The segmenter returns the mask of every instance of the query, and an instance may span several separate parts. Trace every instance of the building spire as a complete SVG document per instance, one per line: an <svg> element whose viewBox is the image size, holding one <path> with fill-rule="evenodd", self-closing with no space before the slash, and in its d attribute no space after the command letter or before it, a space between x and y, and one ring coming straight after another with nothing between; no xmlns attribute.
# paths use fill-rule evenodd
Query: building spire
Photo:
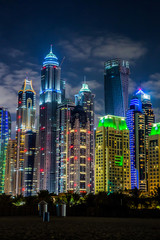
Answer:
<svg viewBox="0 0 160 240"><path fill-rule="evenodd" d="M52 53L52 43L50 46L50 53Z"/></svg>
<svg viewBox="0 0 160 240"><path fill-rule="evenodd" d="M84 84L86 84L86 76L84 74Z"/></svg>
<svg viewBox="0 0 160 240"><path fill-rule="evenodd" d="M26 80L30 79L28 77L28 72L26 72Z"/></svg>

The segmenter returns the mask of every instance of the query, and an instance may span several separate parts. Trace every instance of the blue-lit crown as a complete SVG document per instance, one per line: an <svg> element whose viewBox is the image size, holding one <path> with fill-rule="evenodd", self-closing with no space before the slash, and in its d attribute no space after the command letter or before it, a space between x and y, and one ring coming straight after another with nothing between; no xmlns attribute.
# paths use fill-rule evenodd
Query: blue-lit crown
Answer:
<svg viewBox="0 0 160 240"><path fill-rule="evenodd" d="M59 66L58 57L57 59L56 55L53 54L52 49L52 44L50 48L50 53L46 55L45 59L44 57L45 61L43 63L43 67L48 65Z"/></svg>

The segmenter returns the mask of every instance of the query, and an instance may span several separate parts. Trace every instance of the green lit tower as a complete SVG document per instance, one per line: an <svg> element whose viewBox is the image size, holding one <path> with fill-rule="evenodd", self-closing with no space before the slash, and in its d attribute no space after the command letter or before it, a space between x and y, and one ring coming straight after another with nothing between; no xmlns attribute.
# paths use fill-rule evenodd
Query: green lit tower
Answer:
<svg viewBox="0 0 160 240"><path fill-rule="evenodd" d="M6 108L0 107L0 194L4 193L5 174L6 159L6 155L8 143L9 139L11 135L11 117L9 112L5 109Z"/></svg>
<svg viewBox="0 0 160 240"><path fill-rule="evenodd" d="M115 192L121 190L127 190L131 189L130 165L129 137L129 131L124 117L120 117L108 115L101 118L100 119L98 126L96 130L95 153L95 193L105 191L110 193Z"/></svg>

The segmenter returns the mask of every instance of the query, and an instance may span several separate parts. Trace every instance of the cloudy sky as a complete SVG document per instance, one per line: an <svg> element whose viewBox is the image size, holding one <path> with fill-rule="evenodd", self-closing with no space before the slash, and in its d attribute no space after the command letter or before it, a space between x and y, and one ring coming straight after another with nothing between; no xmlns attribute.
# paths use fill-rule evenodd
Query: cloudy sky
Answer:
<svg viewBox="0 0 160 240"><path fill-rule="evenodd" d="M53 51L61 62L65 55L65 59L62 66L62 78L66 80L66 91L67 97L72 98L80 89L85 74L89 87L96 94L95 103L96 117L100 116L104 114L103 94L103 71L104 61L112 58L119 57L129 61L131 71L129 87L130 97L140 86L147 93L151 94L152 101L156 116L156 121L160 120L159 102L160 100L160 63L159 59L160 53L160 21L159 14L160 4L159 0L122 0L124 1L116 0L111 1L105 0L58 0L60 1L48 0L44 1L38 0L0 0L0 105L8 108L12 115L13 124L12 129L13 137L15 130L15 120L17 101L17 92L21 87L27 72L30 79L32 79L34 88L37 93L37 106L40 86L40 71L43 60L45 56L49 51L49 45L53 43Z"/></svg>

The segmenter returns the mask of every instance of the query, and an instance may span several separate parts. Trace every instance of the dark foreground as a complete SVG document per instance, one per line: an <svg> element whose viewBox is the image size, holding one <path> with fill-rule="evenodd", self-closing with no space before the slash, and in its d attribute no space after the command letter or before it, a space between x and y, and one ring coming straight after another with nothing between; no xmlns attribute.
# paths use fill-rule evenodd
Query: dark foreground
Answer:
<svg viewBox="0 0 160 240"><path fill-rule="evenodd" d="M160 219L142 219L108 218L99 218L77 217L72 217L62 218L52 217L50 223L43 223L41 218L35 217L0 217L0 239L10 239L21 240L25 239L29 240L36 239L40 240L61 239L69 240L86 239L90 240L94 239L119 240L147 240L160 239Z"/></svg>

